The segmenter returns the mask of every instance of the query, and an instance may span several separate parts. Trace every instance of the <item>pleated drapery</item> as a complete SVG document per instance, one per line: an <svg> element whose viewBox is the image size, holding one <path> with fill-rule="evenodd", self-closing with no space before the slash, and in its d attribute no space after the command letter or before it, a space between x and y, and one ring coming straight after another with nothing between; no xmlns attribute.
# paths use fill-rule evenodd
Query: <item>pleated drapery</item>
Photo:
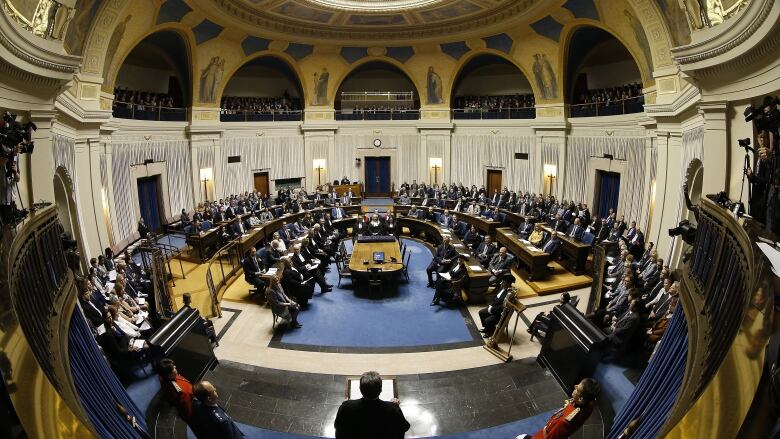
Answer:
<svg viewBox="0 0 780 439"><path fill-rule="evenodd" d="M73 184L74 193L73 194L75 200L78 201L77 179L75 161L75 139L55 133L52 137L52 141L54 160L54 172L60 166L64 167L67 170Z"/></svg>
<svg viewBox="0 0 780 439"><path fill-rule="evenodd" d="M132 400L103 357L80 308L76 306L72 315L68 337L68 351L71 371L77 395L99 437L105 438L134 439L139 437L138 433L120 416L115 407L115 401L127 409L128 413L135 417L141 428L146 430L146 423L144 415Z"/></svg>
<svg viewBox="0 0 780 439"><path fill-rule="evenodd" d="M346 134L336 133L335 138L335 148L333 156L328 157L329 174L331 180L345 176L354 181L364 181L363 168L355 166L355 158L363 156L359 150L373 150L370 155L394 155L396 163L392 166L396 173L390 177L397 187L404 181L411 183L412 180L424 179L419 173L420 169L424 168L427 161L420 146L421 136L417 133L402 133L396 134L384 133L378 134ZM380 139L382 143L382 148L374 150L373 139ZM441 157L443 155L433 155Z"/></svg>
<svg viewBox="0 0 780 439"><path fill-rule="evenodd" d="M682 137L680 169L680 180L681 184L685 182L686 173L690 162L694 159L702 159L703 155L704 139L705 131L703 125L682 133ZM685 203L682 193L680 192L678 199L675 224L682 219L682 214Z"/></svg>
<svg viewBox="0 0 780 439"><path fill-rule="evenodd" d="M537 186L534 182L533 152L534 136L528 136L482 135L454 134L451 141L451 182L464 184L468 186L475 185L485 185L487 169L502 169L502 184L511 190L535 192ZM525 153L529 155L528 159L515 159L515 153Z"/></svg>
<svg viewBox="0 0 780 439"><path fill-rule="evenodd" d="M156 162L166 162L168 182L169 205L172 213L176 213L183 209L191 210L193 206L193 192L191 172L190 146L188 140L152 140L145 142L125 142L119 141L112 144L112 163L113 195L116 221L118 229L115 233L116 242L120 242L128 238L135 232L137 219L133 205L133 186L137 182L131 181L130 170L131 166L144 163L147 159Z"/></svg>
<svg viewBox="0 0 780 439"><path fill-rule="evenodd" d="M301 178L305 177L304 158L304 141L302 136L272 136L270 137L259 137L227 138L223 140L222 151L222 167L221 171L222 193L227 194L234 194L254 190L253 170L268 170L270 180L293 178ZM228 156L241 156L240 162L228 163Z"/></svg>
<svg viewBox="0 0 780 439"><path fill-rule="evenodd" d="M645 187L646 164L645 159L645 139L628 137L572 137L567 138L566 166L563 198L567 200L585 201L587 197L587 188L596 183L589 181L589 162L591 157L602 157L606 154L612 155L614 160L622 160L626 162L625 175L621 175L619 201L619 214L624 214L627 221L635 220L639 224L645 224L647 220L647 214L646 193L649 189Z"/></svg>
<svg viewBox="0 0 780 439"><path fill-rule="evenodd" d="M678 306L675 311L665 333L661 339L654 355L626 403L615 417L608 439L616 439L631 420L641 416L641 424L631 437L636 438L655 438L664 424L680 390L685 372L688 344L688 328L682 307Z"/></svg>

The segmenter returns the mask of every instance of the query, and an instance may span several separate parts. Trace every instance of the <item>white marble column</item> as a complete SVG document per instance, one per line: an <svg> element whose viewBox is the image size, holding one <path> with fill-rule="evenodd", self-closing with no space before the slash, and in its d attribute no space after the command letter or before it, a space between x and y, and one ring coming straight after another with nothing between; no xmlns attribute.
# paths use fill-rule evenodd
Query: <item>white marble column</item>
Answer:
<svg viewBox="0 0 780 439"><path fill-rule="evenodd" d="M714 194L727 189L729 156L727 111L728 107L727 102L713 102L699 104L700 112L704 118L704 144L702 162L706 164L703 179L702 194Z"/></svg>

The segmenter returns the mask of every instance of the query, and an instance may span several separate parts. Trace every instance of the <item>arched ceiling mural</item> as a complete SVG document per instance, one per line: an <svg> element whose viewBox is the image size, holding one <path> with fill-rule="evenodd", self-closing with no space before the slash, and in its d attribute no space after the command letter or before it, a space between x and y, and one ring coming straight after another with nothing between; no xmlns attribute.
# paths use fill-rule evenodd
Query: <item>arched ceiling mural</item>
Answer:
<svg viewBox="0 0 780 439"><path fill-rule="evenodd" d="M525 19L551 6L561 4L559 0L306 0L189 0L190 5L210 10L223 17L236 19L246 29L259 28L283 34L292 33L299 37L312 37L339 40L367 40L379 38L385 40L407 40L455 35L502 23Z"/></svg>

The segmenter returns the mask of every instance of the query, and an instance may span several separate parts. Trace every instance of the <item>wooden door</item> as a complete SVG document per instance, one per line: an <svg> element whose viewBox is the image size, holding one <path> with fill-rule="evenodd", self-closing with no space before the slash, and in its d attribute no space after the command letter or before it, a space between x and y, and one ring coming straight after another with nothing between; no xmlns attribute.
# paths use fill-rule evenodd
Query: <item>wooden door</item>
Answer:
<svg viewBox="0 0 780 439"><path fill-rule="evenodd" d="M254 187L256 191L262 194L269 194L269 179L268 172L258 172L254 174Z"/></svg>
<svg viewBox="0 0 780 439"><path fill-rule="evenodd" d="M488 193L488 197L492 197L495 189L501 192L502 188L502 170L487 169L487 183L486 188Z"/></svg>

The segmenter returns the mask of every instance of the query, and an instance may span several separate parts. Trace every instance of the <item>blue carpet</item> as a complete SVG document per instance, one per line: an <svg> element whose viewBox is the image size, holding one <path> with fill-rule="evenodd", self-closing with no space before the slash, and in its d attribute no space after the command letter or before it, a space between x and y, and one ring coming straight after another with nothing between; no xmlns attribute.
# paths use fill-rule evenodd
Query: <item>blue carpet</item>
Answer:
<svg viewBox="0 0 780 439"><path fill-rule="evenodd" d="M454 434L443 436L434 436L449 439L511 439L521 434L525 433L531 435L543 427L548 419L556 410L545 412L532 417L493 427L474 431ZM295 434L279 432L260 428L239 423L238 426L247 439L294 439L311 438L314 436L307 436ZM187 435L188 439L196 439L193 433L188 429Z"/></svg>
<svg viewBox="0 0 780 439"><path fill-rule="evenodd" d="M430 250L420 243L409 239L403 239L411 255L409 275L409 284L400 274L397 283L397 295L383 298L373 298L357 297L353 291L350 279L344 279L340 288L323 295L319 295L319 287L315 287L315 296L309 303L309 309L301 313L299 320L304 327L300 330L278 332L275 338L279 340L282 348L286 344L307 345L311 346L371 348L414 347L470 342L479 338L473 334L474 324L468 316L470 330L459 308L429 307L434 290L426 287L427 277L425 270L432 258ZM330 284L336 285L339 281L334 264L326 277Z"/></svg>
<svg viewBox="0 0 780 439"><path fill-rule="evenodd" d="M150 365L147 365L147 371L150 375L147 377L139 377L139 379L130 384L126 389L129 396L138 407L145 414L152 400L160 389L160 385L158 376L152 369Z"/></svg>
<svg viewBox="0 0 780 439"><path fill-rule="evenodd" d="M368 206L388 206L394 204L393 199L389 198L371 198L369 199L364 199L361 201L361 205Z"/></svg>
<svg viewBox="0 0 780 439"><path fill-rule="evenodd" d="M619 413L621 408L623 407L633 391L635 386L631 382L625 375L626 368L610 363L599 363L594 374L594 378L601 384L602 393L610 402L615 413Z"/></svg>

